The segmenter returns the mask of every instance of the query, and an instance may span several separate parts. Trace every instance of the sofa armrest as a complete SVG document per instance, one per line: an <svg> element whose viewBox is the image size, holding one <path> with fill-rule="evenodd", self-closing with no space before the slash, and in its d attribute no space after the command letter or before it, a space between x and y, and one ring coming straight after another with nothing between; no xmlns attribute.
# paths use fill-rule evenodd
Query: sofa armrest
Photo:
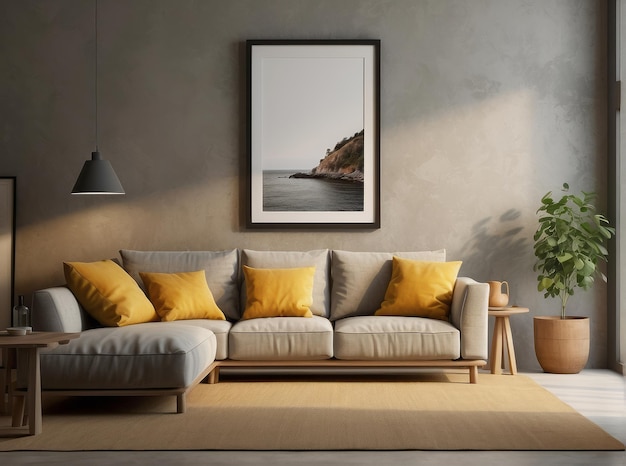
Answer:
<svg viewBox="0 0 626 466"><path fill-rule="evenodd" d="M79 332L95 326L92 318L84 311L71 291L66 287L58 286L35 291L33 296L32 313L33 330L40 331L66 332L70 333Z"/></svg>
<svg viewBox="0 0 626 466"><path fill-rule="evenodd" d="M486 359L488 355L488 310L489 288L488 284L479 282L467 277L458 277L454 289L451 310L451 322L461 331L461 358L466 359Z"/></svg>

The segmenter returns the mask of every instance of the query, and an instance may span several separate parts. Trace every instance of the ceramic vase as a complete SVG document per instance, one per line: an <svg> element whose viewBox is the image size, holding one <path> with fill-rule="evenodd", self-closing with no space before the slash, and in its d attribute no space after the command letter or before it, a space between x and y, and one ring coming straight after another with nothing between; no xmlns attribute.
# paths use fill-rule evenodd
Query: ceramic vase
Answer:
<svg viewBox="0 0 626 466"><path fill-rule="evenodd" d="M508 305L509 299L509 287L508 282L504 281L488 281L490 291L489 294L489 307L504 307ZM504 288L507 291L503 291Z"/></svg>

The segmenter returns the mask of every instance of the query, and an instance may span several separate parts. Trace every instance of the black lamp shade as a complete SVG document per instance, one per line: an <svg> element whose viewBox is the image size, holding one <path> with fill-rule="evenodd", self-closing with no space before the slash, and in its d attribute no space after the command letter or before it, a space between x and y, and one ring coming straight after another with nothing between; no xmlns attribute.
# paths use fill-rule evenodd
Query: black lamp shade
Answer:
<svg viewBox="0 0 626 466"><path fill-rule="evenodd" d="M99 152L92 152L92 159L86 161L72 190L72 194L126 194L118 178L109 161L102 159Z"/></svg>

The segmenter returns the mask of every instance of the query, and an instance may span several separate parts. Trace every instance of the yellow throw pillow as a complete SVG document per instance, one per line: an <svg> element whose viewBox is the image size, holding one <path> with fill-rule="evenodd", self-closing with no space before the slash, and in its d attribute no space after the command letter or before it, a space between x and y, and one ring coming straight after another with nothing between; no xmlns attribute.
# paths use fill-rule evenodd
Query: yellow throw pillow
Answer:
<svg viewBox="0 0 626 466"><path fill-rule="evenodd" d="M145 295L135 280L120 266L111 260L105 260L91 263L79 262L64 262L64 272L68 288L72 291L83 308L103 326L123 326L152 321L158 321L158 317L152 304Z"/></svg>
<svg viewBox="0 0 626 466"><path fill-rule="evenodd" d="M462 263L461 261L445 262L433 262L404 259L394 256L393 261L392 275L381 308L376 311L374 315L383 316L395 315L406 316L418 316L444 320L448 320L455 281Z"/></svg>
<svg viewBox="0 0 626 466"><path fill-rule="evenodd" d="M276 269L263 269L244 266L243 267L247 295L246 304L242 319L248 319L266 317L313 317L310 308L312 302L315 267Z"/></svg>
<svg viewBox="0 0 626 466"><path fill-rule="evenodd" d="M225 320L224 314L217 305L207 283L205 271L201 271L177 273L153 273L139 272L149 298L156 310L162 321L186 320L191 319L204 319Z"/></svg>

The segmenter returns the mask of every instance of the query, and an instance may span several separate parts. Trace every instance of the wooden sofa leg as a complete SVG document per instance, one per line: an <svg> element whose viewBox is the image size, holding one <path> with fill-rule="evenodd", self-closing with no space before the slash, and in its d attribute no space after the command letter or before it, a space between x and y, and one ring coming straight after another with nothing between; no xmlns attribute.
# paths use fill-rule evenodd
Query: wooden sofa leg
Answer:
<svg viewBox="0 0 626 466"><path fill-rule="evenodd" d="M215 367L209 374L208 379L208 383L211 384L217 384L219 381L219 367Z"/></svg>
<svg viewBox="0 0 626 466"><path fill-rule="evenodd" d="M184 393L177 395L177 413L180 414L185 413L186 409L186 395L187 394Z"/></svg>
<svg viewBox="0 0 626 466"><path fill-rule="evenodd" d="M469 372L470 384L475 384L477 383L478 373L478 366L470 366L469 368Z"/></svg>

